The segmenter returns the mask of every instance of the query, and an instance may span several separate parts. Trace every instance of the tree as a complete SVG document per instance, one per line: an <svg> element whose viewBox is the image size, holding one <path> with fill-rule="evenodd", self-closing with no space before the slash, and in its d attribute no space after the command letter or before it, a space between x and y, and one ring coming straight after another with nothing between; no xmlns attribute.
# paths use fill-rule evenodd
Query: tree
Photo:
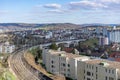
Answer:
<svg viewBox="0 0 120 80"><path fill-rule="evenodd" d="M56 44L54 43L52 43L49 47L50 49L57 50L58 48Z"/></svg>

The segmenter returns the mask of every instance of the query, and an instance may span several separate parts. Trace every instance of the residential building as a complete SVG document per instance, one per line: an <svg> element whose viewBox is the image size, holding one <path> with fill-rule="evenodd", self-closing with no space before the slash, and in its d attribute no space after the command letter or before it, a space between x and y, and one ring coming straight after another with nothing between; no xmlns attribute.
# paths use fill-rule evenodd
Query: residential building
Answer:
<svg viewBox="0 0 120 80"><path fill-rule="evenodd" d="M78 61L77 65L78 63L77 70L78 70L77 73L78 77L77 80L120 80L120 63L112 61L105 60L99 59L89 59L91 60L83 61Z"/></svg>
<svg viewBox="0 0 120 80"><path fill-rule="evenodd" d="M103 45L108 45L109 43L108 37L99 37L99 45L105 46Z"/></svg>
<svg viewBox="0 0 120 80"><path fill-rule="evenodd" d="M102 30L103 36L107 36L108 35L108 31L107 28L103 28Z"/></svg>
<svg viewBox="0 0 120 80"><path fill-rule="evenodd" d="M98 36L100 36L101 31L102 31L101 27L96 27L95 32L97 35Z"/></svg>
<svg viewBox="0 0 120 80"><path fill-rule="evenodd" d="M111 61L103 59L91 57L76 55L69 53L67 53L63 51L46 50L43 50L43 55L42 53L43 59L43 63L45 64L46 68L47 71L52 73L55 74L59 75L63 75L67 77L72 78L74 80L120 80L120 64L119 62Z"/></svg>
<svg viewBox="0 0 120 80"><path fill-rule="evenodd" d="M10 44L9 42L4 42L6 43L1 43L0 46L0 53L12 53L15 49L15 45Z"/></svg>
<svg viewBox="0 0 120 80"><path fill-rule="evenodd" d="M77 62L78 60L82 61L90 59L88 57L84 56L75 55L70 53L66 53L65 51L61 51L47 50L48 51L44 50L42 55L43 57L43 63L45 64L46 68L47 71L52 73L55 74L59 75L63 75L67 77L71 78L75 80L77 80Z"/></svg>
<svg viewBox="0 0 120 80"><path fill-rule="evenodd" d="M108 36L110 43L114 43L112 42L116 43L120 43L120 30L111 30L108 32Z"/></svg>

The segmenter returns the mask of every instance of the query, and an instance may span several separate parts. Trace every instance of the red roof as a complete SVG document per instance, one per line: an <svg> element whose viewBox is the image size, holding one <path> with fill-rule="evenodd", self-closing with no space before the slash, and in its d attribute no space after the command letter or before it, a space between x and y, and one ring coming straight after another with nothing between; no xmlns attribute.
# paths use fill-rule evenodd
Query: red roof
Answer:
<svg viewBox="0 0 120 80"><path fill-rule="evenodd" d="M113 58L115 59L113 60L120 62L120 52L115 52L111 54L110 57Z"/></svg>
<svg viewBox="0 0 120 80"><path fill-rule="evenodd" d="M110 53L110 57L116 58L120 58L120 52L115 52L111 54Z"/></svg>
<svg viewBox="0 0 120 80"><path fill-rule="evenodd" d="M120 62L120 58L115 58L115 62L116 61Z"/></svg>
<svg viewBox="0 0 120 80"><path fill-rule="evenodd" d="M73 50L73 48L64 48L64 51L68 52L66 53L71 53Z"/></svg>

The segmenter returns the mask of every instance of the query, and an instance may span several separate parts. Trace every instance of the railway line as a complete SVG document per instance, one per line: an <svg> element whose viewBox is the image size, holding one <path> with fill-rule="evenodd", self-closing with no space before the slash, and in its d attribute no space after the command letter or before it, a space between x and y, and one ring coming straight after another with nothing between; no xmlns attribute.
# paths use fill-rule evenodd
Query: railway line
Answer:
<svg viewBox="0 0 120 80"><path fill-rule="evenodd" d="M12 70L13 73L14 71L15 76L16 74L17 80L52 80L52 79L40 72L27 63L27 62L24 58L23 56L24 54L23 50L19 50L17 51L16 51L10 56L8 61L10 69Z"/></svg>

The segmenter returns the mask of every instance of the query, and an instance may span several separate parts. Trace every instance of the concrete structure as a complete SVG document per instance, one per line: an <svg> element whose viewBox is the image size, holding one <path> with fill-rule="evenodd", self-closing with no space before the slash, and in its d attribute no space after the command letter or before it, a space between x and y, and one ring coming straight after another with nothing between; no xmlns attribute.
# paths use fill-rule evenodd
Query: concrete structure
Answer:
<svg viewBox="0 0 120 80"><path fill-rule="evenodd" d="M51 32L47 32L45 36L46 39L48 39L52 37L53 35L53 33Z"/></svg>
<svg viewBox="0 0 120 80"><path fill-rule="evenodd" d="M100 27L96 27L95 32L97 35L98 36L100 36L101 31L102 33L102 28Z"/></svg>
<svg viewBox="0 0 120 80"><path fill-rule="evenodd" d="M119 62L111 61L103 59L93 58L84 56L76 55L69 53L67 53L63 51L57 51L49 50L45 50L42 55L44 55L43 60L46 67L47 71L52 73L55 74L63 75L67 77L71 78L75 80L120 80L120 64Z"/></svg>
<svg viewBox="0 0 120 80"><path fill-rule="evenodd" d="M108 32L108 37L110 42L120 43L120 30L112 30Z"/></svg>
<svg viewBox="0 0 120 80"><path fill-rule="evenodd" d="M108 31L107 28L103 28L102 30L103 36L107 36L108 35Z"/></svg>
<svg viewBox="0 0 120 80"><path fill-rule="evenodd" d="M108 37L99 37L99 45L108 45L109 43Z"/></svg>
<svg viewBox="0 0 120 80"><path fill-rule="evenodd" d="M78 60L82 61L90 59L89 58L85 56L74 55L74 54L63 52L65 51L58 51L48 50L44 50L42 55L43 57L43 63L45 64L46 68L47 71L52 73L55 74L59 75L63 75L67 77L72 78L72 79L77 80L77 62Z"/></svg>
<svg viewBox="0 0 120 80"><path fill-rule="evenodd" d="M120 68L120 63L106 60L98 59L93 59L86 61L81 61L83 62L79 61L78 61L77 65L78 64L77 68L78 72L77 71L78 76L77 80L120 80L120 70L119 72Z"/></svg>
<svg viewBox="0 0 120 80"><path fill-rule="evenodd" d="M15 45L9 44L9 42L5 42L7 43L1 43L0 46L0 53L12 53L15 49Z"/></svg>

